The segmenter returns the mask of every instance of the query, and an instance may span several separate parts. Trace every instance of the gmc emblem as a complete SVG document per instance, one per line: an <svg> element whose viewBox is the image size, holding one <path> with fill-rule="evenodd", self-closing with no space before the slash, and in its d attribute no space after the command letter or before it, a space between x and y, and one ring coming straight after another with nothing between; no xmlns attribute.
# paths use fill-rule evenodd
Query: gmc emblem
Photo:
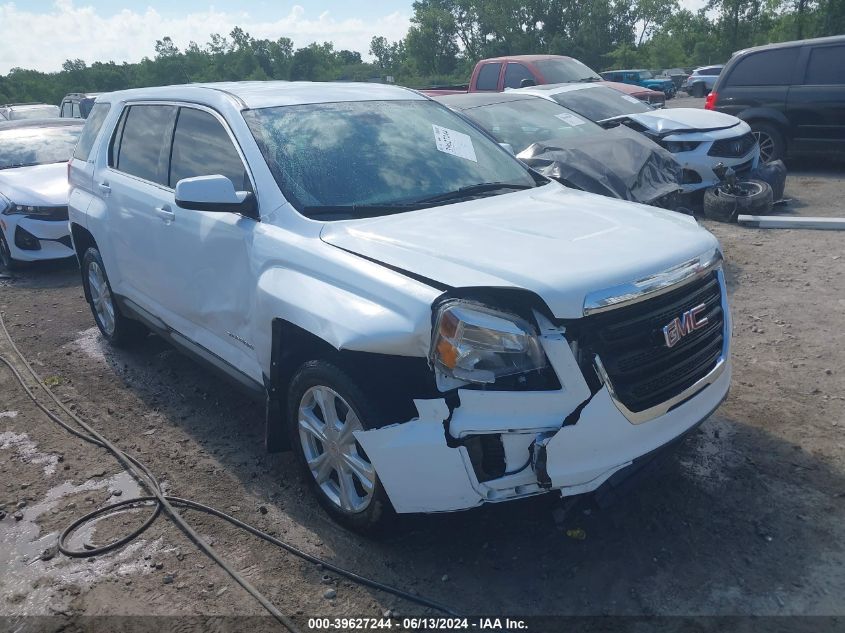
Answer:
<svg viewBox="0 0 845 633"><path fill-rule="evenodd" d="M707 317L698 316L706 309L706 305L702 303L683 313L680 318L676 318L662 328L665 342L669 349L679 342L682 338L690 333L707 325L708 321Z"/></svg>

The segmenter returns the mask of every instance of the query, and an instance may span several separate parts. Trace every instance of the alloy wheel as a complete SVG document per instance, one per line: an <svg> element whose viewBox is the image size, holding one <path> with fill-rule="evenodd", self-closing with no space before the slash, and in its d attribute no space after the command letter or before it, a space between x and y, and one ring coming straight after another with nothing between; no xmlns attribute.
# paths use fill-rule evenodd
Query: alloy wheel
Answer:
<svg viewBox="0 0 845 633"><path fill-rule="evenodd" d="M344 511L354 513L364 511L372 501L376 478L374 469L352 433L364 429L354 409L336 392L325 386L318 385L310 388L302 395L298 410L298 427L300 441L308 468L321 490L332 503Z"/></svg>
<svg viewBox="0 0 845 633"><path fill-rule="evenodd" d="M760 158L761 162L766 163L770 161L773 155L775 147L775 142L769 134L761 131L753 131L753 134L759 145L760 151Z"/></svg>
<svg viewBox="0 0 845 633"><path fill-rule="evenodd" d="M91 302L96 316L99 323L105 332L110 336L114 334L115 328L115 311L111 293L100 265L96 262L91 262L88 269L88 280Z"/></svg>

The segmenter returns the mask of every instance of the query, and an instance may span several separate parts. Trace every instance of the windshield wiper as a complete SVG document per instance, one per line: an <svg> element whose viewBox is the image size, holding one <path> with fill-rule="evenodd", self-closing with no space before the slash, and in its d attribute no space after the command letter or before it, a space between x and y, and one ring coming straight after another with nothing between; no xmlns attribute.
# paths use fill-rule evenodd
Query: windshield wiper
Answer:
<svg viewBox="0 0 845 633"><path fill-rule="evenodd" d="M415 202L413 203L377 204L326 205L322 205L306 206L301 209L302 213L308 217L315 218L322 216L348 216L349 219L371 217L422 209L425 205Z"/></svg>
<svg viewBox="0 0 845 633"><path fill-rule="evenodd" d="M433 196L416 201L421 204L451 200L470 197L484 193L507 189L516 190L523 190L533 188L537 185L530 185L513 183L493 182L488 183L481 183L462 187L456 190Z"/></svg>
<svg viewBox="0 0 845 633"><path fill-rule="evenodd" d="M598 77L594 77L592 76L590 77L585 77L578 80L576 80L580 83L588 83L593 82L602 81L602 79Z"/></svg>

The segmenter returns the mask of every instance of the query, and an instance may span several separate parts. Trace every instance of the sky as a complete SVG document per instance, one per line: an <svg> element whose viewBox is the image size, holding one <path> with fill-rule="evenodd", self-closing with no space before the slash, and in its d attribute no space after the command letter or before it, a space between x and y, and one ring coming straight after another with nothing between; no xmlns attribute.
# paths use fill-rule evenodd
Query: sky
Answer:
<svg viewBox="0 0 845 633"><path fill-rule="evenodd" d="M239 26L256 38L276 39L288 36L297 48L313 42L332 41L337 49L356 50L368 59L369 42L374 35L381 35L392 41L402 39L408 30L413 0L318 0L294 2L274 0L143 0L136 2L122 0L19 0L15 2L0 0L0 74L6 74L13 66L50 72L59 70L66 59L82 59L89 64L95 61L136 62L146 56L153 57L155 41L167 35L183 50L192 39L201 45L207 42L211 33L228 34L234 26ZM703 5L705 0L682 0L681 5L695 9Z"/></svg>

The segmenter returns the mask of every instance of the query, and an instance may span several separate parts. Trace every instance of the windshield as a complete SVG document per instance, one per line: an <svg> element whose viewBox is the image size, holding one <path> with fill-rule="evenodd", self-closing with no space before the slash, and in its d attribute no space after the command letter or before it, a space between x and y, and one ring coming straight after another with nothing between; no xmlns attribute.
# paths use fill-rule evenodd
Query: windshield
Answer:
<svg viewBox="0 0 845 633"><path fill-rule="evenodd" d="M560 83L566 83L586 81L600 81L601 79L597 73L579 61L572 59L552 59L535 61L535 65L543 76L547 84Z"/></svg>
<svg viewBox="0 0 845 633"><path fill-rule="evenodd" d="M522 100L497 103L473 108L463 111L464 115L470 118L501 142L510 144L517 154L534 143L564 138L585 137L604 132L602 128L569 110L553 102L539 98L531 98Z"/></svg>
<svg viewBox="0 0 845 633"><path fill-rule="evenodd" d="M596 86L588 89L572 90L551 95L556 102L593 121L600 121L617 116L654 111L651 107L638 99L611 88L600 86Z"/></svg>
<svg viewBox="0 0 845 633"><path fill-rule="evenodd" d="M432 198L459 199L458 190L484 185L484 195L494 195L514 189L534 187L538 183L527 169L489 138L443 106L428 100L327 103L266 108L244 112L244 116L278 184L288 200L305 216L322 219L345 219L400 212L435 204ZM496 187L494 183L504 183L513 187ZM340 211L346 212L337 217L329 217Z"/></svg>
<svg viewBox="0 0 845 633"><path fill-rule="evenodd" d="M11 110L11 114L10 119L15 120L50 118L54 118L59 116L59 109L57 106L49 105L43 105L45 106L33 107L15 108Z"/></svg>
<svg viewBox="0 0 845 633"><path fill-rule="evenodd" d="M20 128L5 130L0 130L0 169L23 166L28 166L69 161L83 126L62 126L43 128Z"/></svg>

